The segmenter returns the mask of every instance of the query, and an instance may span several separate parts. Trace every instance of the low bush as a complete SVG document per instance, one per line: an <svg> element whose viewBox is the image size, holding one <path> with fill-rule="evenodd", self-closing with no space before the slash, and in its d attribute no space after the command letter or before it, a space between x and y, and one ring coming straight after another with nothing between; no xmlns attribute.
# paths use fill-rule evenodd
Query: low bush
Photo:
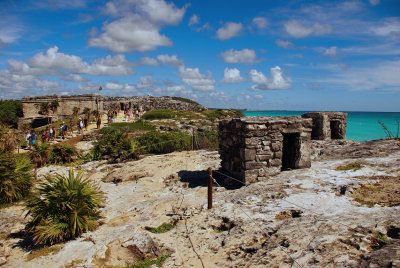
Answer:
<svg viewBox="0 0 400 268"><path fill-rule="evenodd" d="M51 150L50 156L48 162L54 164L62 164L69 163L73 162L73 158L78 155L78 153L75 147L65 143L63 144L56 144Z"/></svg>
<svg viewBox="0 0 400 268"><path fill-rule="evenodd" d="M109 130L103 130L103 134L99 140L95 142L92 150L91 151L92 155L99 157L109 155L116 154L120 154L124 155L128 157L134 154L136 150L136 143L125 134L118 130L107 129Z"/></svg>
<svg viewBox="0 0 400 268"><path fill-rule="evenodd" d="M159 109L157 110L153 110L145 113L142 117L143 119L150 120L169 119L175 118L176 114L175 110L170 110L166 109L166 110Z"/></svg>
<svg viewBox="0 0 400 268"><path fill-rule="evenodd" d="M146 130L150 131L155 129L155 127L147 122L141 119L138 120L138 121L127 123L129 122L115 123L114 123L107 127L108 128L112 130L121 130L123 133L124 131L125 130L131 131L134 130ZM106 129L105 127L103 130L103 132L105 128Z"/></svg>
<svg viewBox="0 0 400 268"><path fill-rule="evenodd" d="M46 177L46 182L40 184L37 189L26 202L26 210L28 210L28 215L32 215L32 219L26 226L26 230L32 233L35 244L52 244L74 238L78 236L84 232L93 230L98 226L101 219L99 208L103 201L104 197L98 186L93 183L80 172L75 175L72 169L66 177L58 174L54 177L50 176Z"/></svg>
<svg viewBox="0 0 400 268"><path fill-rule="evenodd" d="M195 137L197 150L198 149L214 149L218 148L219 144L218 137L218 132L216 131L204 131L202 132L197 132Z"/></svg>
<svg viewBox="0 0 400 268"><path fill-rule="evenodd" d="M179 151L188 150L191 148L191 136L183 132L163 132L151 131L141 136L136 138L138 149L143 150L148 153L161 154L170 153L175 151Z"/></svg>
<svg viewBox="0 0 400 268"><path fill-rule="evenodd" d="M8 153L0 152L0 204L4 204L14 202L22 199L29 194L30 189L33 183L32 174L32 166L29 158L25 155L16 155L12 153Z"/></svg>

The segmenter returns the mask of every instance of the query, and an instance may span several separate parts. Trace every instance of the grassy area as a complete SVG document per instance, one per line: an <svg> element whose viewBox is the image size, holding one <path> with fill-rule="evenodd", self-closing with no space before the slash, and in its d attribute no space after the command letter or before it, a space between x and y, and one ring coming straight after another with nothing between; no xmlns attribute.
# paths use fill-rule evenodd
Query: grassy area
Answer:
<svg viewBox="0 0 400 268"><path fill-rule="evenodd" d="M140 261L134 264L129 264L125 267L130 268L147 268L153 266L151 265L155 265L158 267L162 267L162 265L165 261L165 260L171 256L167 255L160 255L162 256L158 256L156 259L150 260L146 260Z"/></svg>
<svg viewBox="0 0 400 268"><path fill-rule="evenodd" d="M208 119L214 121L218 119L243 117L243 113L239 110L231 110L213 109L208 110L200 111L193 111L171 110L154 110L146 112L142 117L143 119L150 120L173 119L180 120L185 119L189 120L204 119Z"/></svg>
<svg viewBox="0 0 400 268"><path fill-rule="evenodd" d="M163 233L167 232L171 230L175 227L176 224L166 223L164 223L157 227L145 227L146 230L151 232L154 233Z"/></svg>
<svg viewBox="0 0 400 268"><path fill-rule="evenodd" d="M201 105L200 104L192 100L186 98L180 97L170 97L174 100L177 100L183 102L197 105Z"/></svg>
<svg viewBox="0 0 400 268"><path fill-rule="evenodd" d="M129 122L131 123L126 122L114 123L107 127L107 128L115 130L122 130L120 131L127 130L145 130L150 131L155 130L155 127L147 122L141 119L135 122Z"/></svg>
<svg viewBox="0 0 400 268"><path fill-rule="evenodd" d="M348 170L356 171L362 168L362 167L363 166L358 163L350 163L352 164L343 165L336 167L335 170L342 171L350 171Z"/></svg>

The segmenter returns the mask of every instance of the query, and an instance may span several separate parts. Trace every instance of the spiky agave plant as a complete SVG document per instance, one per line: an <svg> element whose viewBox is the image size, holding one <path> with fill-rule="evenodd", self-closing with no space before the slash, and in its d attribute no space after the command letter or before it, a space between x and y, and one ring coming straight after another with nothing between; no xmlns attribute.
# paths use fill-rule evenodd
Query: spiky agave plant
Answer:
<svg viewBox="0 0 400 268"><path fill-rule="evenodd" d="M59 242L68 240L76 237L84 232L93 230L97 228L102 218L99 211L99 207L104 200L104 196L97 185L87 178L85 178L81 172L76 173L71 169L66 177L56 173L54 177L50 176L46 177L46 182L40 184L37 189L27 201L26 204L27 215L31 215L32 219L26 226L27 231L32 232L35 243L53 244Z"/></svg>
<svg viewBox="0 0 400 268"><path fill-rule="evenodd" d="M17 156L12 153L5 153L0 151L0 204L11 203L20 200L26 196L29 192L33 182L31 173L32 167L29 158L25 156Z"/></svg>

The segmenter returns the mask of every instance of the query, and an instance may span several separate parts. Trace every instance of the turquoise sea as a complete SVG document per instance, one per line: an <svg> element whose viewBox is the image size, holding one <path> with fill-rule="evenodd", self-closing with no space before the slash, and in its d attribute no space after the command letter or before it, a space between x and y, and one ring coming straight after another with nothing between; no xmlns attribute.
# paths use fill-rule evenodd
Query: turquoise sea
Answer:
<svg viewBox="0 0 400 268"><path fill-rule="evenodd" d="M396 136L398 129L398 122L400 122L400 112L348 112L347 133L346 138L350 140L362 141L379 139L386 138L386 135L382 127L378 122L379 121L385 124L388 129ZM288 116L301 115L309 111L244 111L243 113L247 116Z"/></svg>

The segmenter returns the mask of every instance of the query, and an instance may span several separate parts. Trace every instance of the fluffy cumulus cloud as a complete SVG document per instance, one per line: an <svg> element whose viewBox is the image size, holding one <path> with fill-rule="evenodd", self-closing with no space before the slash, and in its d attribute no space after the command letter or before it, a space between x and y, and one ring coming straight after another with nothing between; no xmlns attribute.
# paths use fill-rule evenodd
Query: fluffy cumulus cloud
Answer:
<svg viewBox="0 0 400 268"><path fill-rule="evenodd" d="M105 12L120 17L113 21L105 23L102 28L103 32L97 36L93 36L88 42L89 46L103 47L114 52L127 52L135 50L142 51L154 50L160 46L172 46L172 41L166 36L159 33L162 27L169 25L177 25L182 19L186 11L186 7L178 8L172 3L168 3L163 0L126 0L122 1L113 1L106 4Z"/></svg>
<svg viewBox="0 0 400 268"><path fill-rule="evenodd" d="M258 62L256 54L254 50L248 49L246 48L242 50L237 50L231 49L220 54L223 59L225 63L234 63L253 64L257 62Z"/></svg>
<svg viewBox="0 0 400 268"><path fill-rule="evenodd" d="M290 49L295 47L295 45L290 41L286 40L286 41L278 39L278 40L275 41L275 44L279 47L286 49Z"/></svg>
<svg viewBox="0 0 400 268"><path fill-rule="evenodd" d="M227 68L225 68L224 72L224 76L222 80L220 81L223 83L235 83L244 82L246 79L240 75L240 70L239 70L236 68L231 69Z"/></svg>
<svg viewBox="0 0 400 268"><path fill-rule="evenodd" d="M178 59L177 55L174 55L176 54L170 56L166 54L162 55L158 55L157 58L160 63L164 65L176 66L180 66L183 65L183 60Z"/></svg>
<svg viewBox="0 0 400 268"><path fill-rule="evenodd" d="M212 79L212 75L210 71L208 75L201 74L198 68L185 68L184 66L180 66L182 67L179 67L180 75L182 79L182 82L186 84L191 86L193 90L202 92L213 91L215 87L215 80Z"/></svg>
<svg viewBox="0 0 400 268"><path fill-rule="evenodd" d="M266 18L262 17L256 17L254 18L253 19L251 24L251 28L253 28L261 30L266 29L268 26L268 20Z"/></svg>
<svg viewBox="0 0 400 268"><path fill-rule="evenodd" d="M222 41L230 39L234 37L239 37L243 30L243 26L242 23L226 22L222 27L217 30L216 35L217 38Z"/></svg>
<svg viewBox="0 0 400 268"><path fill-rule="evenodd" d="M256 84L251 86L251 89L256 90L281 90L288 89L292 87L290 78L285 77L283 72L279 66L270 69L270 78L267 78L263 73L258 71L254 69L250 70L249 75L249 80L255 83Z"/></svg>
<svg viewBox="0 0 400 268"><path fill-rule="evenodd" d="M311 35L315 36L319 36L327 34L331 32L332 31L332 27L328 24L321 24L317 22L313 24L307 25L302 24L300 21L296 20L292 20L284 23L284 28L287 34L290 36L297 38L301 38L306 37Z"/></svg>
<svg viewBox="0 0 400 268"><path fill-rule="evenodd" d="M199 16L195 14L191 17L190 17L188 25L191 26L199 23L200 21L199 17L197 17Z"/></svg>
<svg viewBox="0 0 400 268"><path fill-rule="evenodd" d="M326 48L324 54L326 56L336 56L337 54L337 47L335 46L331 46L330 48Z"/></svg>

